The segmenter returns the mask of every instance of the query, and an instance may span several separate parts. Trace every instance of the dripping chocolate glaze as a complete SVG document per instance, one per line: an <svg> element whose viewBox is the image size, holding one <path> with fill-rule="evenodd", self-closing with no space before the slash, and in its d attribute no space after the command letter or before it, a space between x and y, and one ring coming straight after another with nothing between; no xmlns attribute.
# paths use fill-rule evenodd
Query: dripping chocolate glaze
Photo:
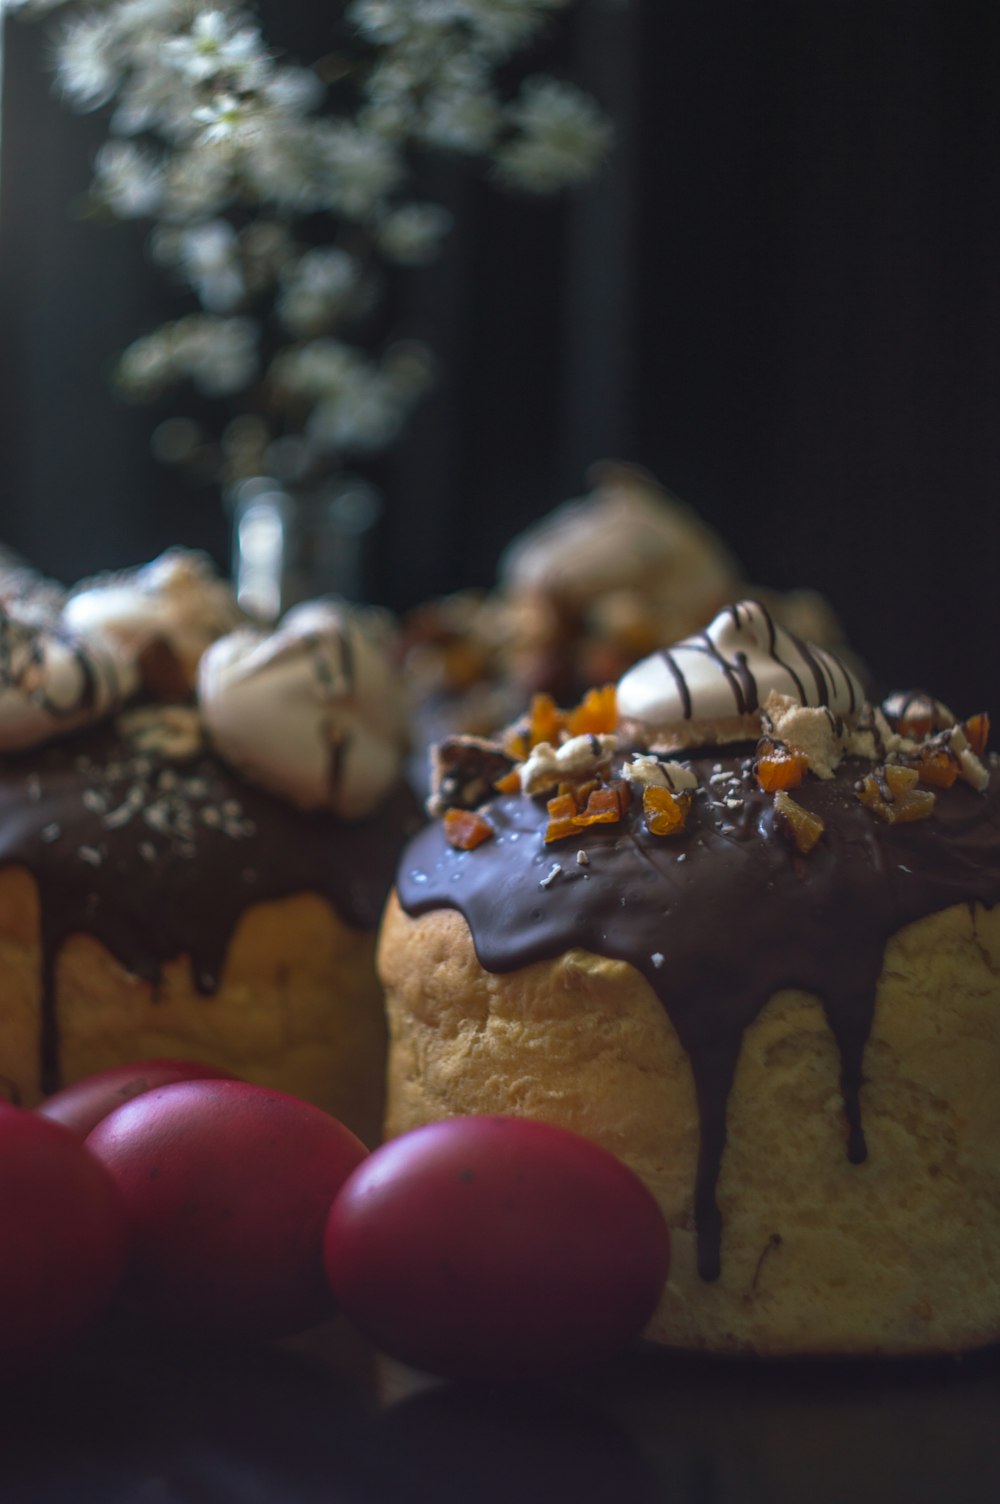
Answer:
<svg viewBox="0 0 1000 1504"><path fill-rule="evenodd" d="M828 782L810 776L793 794L797 802L823 818L827 830L808 858L799 858L775 827L773 800L755 786L750 749L730 748L730 755L691 759L700 781L683 837L663 839L647 834L637 798L619 825L590 826L570 841L544 845L545 800L516 795L496 799L484 808L497 834L470 853L452 849L437 822L419 833L404 853L397 882L401 905L413 917L444 906L459 910L469 925L478 958L488 971L503 972L557 956L573 946L630 963L644 975L664 1006L692 1063L702 1136L694 1197L700 1273L709 1280L720 1272L721 1227L715 1192L725 1143L726 1106L744 1031L776 991L795 986L820 997L839 1051L850 1159L865 1158L860 1099L863 1059L886 942L902 925L958 903L993 905L1000 900L1000 768L994 767L990 790L981 796L962 783L940 793L931 819L895 826L880 824L855 798L854 783L871 765L848 760ZM731 782L708 782L717 768L731 775ZM586 867L572 860L579 845L588 854ZM541 886L559 860L563 871Z"/></svg>
<svg viewBox="0 0 1000 1504"><path fill-rule="evenodd" d="M353 824L321 812L305 812L243 781L208 752L186 761L169 761L131 748L112 729L104 728L29 752L0 758L0 866L26 867L38 884L41 916L42 970L41 1078L46 1093L59 1085L59 1052L54 1004L56 960L63 942L75 932L91 933L127 970L156 984L164 962L188 954L196 987L207 995L217 987L231 936L243 912L253 903L310 891L322 895L346 923L360 929L376 928L402 844L421 822L414 798L401 788L371 817Z"/></svg>

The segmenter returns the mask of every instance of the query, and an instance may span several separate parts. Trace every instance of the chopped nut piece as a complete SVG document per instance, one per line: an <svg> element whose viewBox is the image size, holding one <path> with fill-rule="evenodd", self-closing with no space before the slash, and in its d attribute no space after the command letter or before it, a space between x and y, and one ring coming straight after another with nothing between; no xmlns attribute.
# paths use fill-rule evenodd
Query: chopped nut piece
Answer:
<svg viewBox="0 0 1000 1504"><path fill-rule="evenodd" d="M696 788L698 783L697 775L689 768L674 760L663 760L654 756L637 754L621 768L623 776L631 782L644 786L659 786L677 792ZM729 780L731 774L719 772L716 777Z"/></svg>
<svg viewBox="0 0 1000 1504"><path fill-rule="evenodd" d="M670 836L679 834L683 831L693 799L689 793L674 793L665 787L647 786L643 793L643 811L647 829L655 836Z"/></svg>
<svg viewBox="0 0 1000 1504"><path fill-rule="evenodd" d="M494 830L489 821L475 811L448 809L444 816L444 831L446 840L455 848L468 851L474 849L493 836Z"/></svg>
<svg viewBox="0 0 1000 1504"><path fill-rule="evenodd" d="M446 808L471 809L489 798L498 779L510 774L512 770L511 758L495 743L474 736L458 735L445 739L433 748L431 756L431 795L427 802L428 813L435 816L443 813Z"/></svg>
<svg viewBox="0 0 1000 1504"><path fill-rule="evenodd" d="M201 751L204 743L204 734L196 708L180 705L142 706L128 711L118 717L118 727L122 735L137 752L151 753L175 761L185 761L194 757Z"/></svg>
<svg viewBox="0 0 1000 1504"><path fill-rule="evenodd" d="M593 778L599 771L606 768L617 745L617 738L608 734L586 734L568 740L557 748L544 742L533 748L529 756L519 769L522 789L529 795L547 792L563 783L581 781Z"/></svg>
<svg viewBox="0 0 1000 1504"><path fill-rule="evenodd" d="M775 794L774 802L776 818L776 824L780 830L790 836L798 852L803 855L808 855L816 845L825 830L825 825L822 819L808 811L794 800L785 790L778 790Z"/></svg>
<svg viewBox="0 0 1000 1504"><path fill-rule="evenodd" d="M754 764L754 772L761 789L767 792L787 790L801 784L809 767L809 760L807 756L793 748L765 739L758 744L758 754Z"/></svg>

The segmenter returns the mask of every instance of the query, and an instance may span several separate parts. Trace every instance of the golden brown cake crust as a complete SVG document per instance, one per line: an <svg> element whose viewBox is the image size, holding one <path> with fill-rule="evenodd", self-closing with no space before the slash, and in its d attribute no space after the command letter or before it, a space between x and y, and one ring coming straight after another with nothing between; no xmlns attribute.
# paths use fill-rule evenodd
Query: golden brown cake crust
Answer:
<svg viewBox="0 0 1000 1504"><path fill-rule="evenodd" d="M166 961L156 983L133 976L92 934L73 934L63 945L56 962L56 1019L60 1075L65 1083L134 1060L176 1057L222 1066L251 1081L304 1096L344 1120L366 1143L376 1143L380 1133L385 1025L373 961L374 934L347 926L317 893L302 893L246 909L232 937L218 988L207 996L195 988L188 956ZM0 1033L0 1088L29 1108L44 1095L39 1078L42 956L37 884L24 868L0 868L0 973L5 981L5 1025Z"/></svg>
<svg viewBox="0 0 1000 1504"><path fill-rule="evenodd" d="M181 955L165 962L155 983L133 975L92 934L74 933L62 944L55 962L55 1020L61 1081L67 1083L117 1064L157 1057L191 1058L223 1067L247 1079L305 1097L339 1116L370 1145L378 1140L381 1124L385 1031L381 994L373 969L374 934L348 927L320 895L304 893L247 907L234 930L217 987L207 995L195 986L190 959ZM27 1107L41 1099L42 957L38 887L25 868L0 868L0 976L4 978L3 1028L0 1032L0 1090Z"/></svg>
<svg viewBox="0 0 1000 1504"><path fill-rule="evenodd" d="M907 925L888 941L865 1058L861 1100L869 1153L864 1164L849 1163L837 1049L818 998L792 988L775 994L745 1033L727 1113L728 1133L717 1194L723 1221L721 1277L707 1282L696 1273L692 1201L700 1126L690 1065L666 1011L646 979L630 964L577 949L498 975L480 967L465 920L451 908L409 918L392 897L383 924L379 953L391 1030L387 1130L391 1136L431 1119L458 1113L515 1112L558 1122L601 1142L633 1167L657 1195L671 1229L674 1269L647 1335L673 1347L765 1355L944 1352L974 1348L1000 1338L1000 908L960 904Z"/></svg>

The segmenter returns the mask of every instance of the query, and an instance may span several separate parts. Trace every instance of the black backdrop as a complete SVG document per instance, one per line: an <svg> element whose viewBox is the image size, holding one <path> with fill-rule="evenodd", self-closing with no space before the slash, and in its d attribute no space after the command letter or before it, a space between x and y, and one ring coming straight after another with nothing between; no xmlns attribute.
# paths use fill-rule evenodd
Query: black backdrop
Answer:
<svg viewBox="0 0 1000 1504"><path fill-rule="evenodd" d="M567 24L529 65L571 69L614 113L619 138L611 168L588 192L557 204L504 197L446 171L443 185L460 218L443 262L405 281L393 311L401 330L433 333L443 376L398 449L375 469L387 506L369 563L368 594L397 607L459 584L489 582L500 545L529 519L582 488L587 464L609 454L641 461L722 531L754 580L777 586L815 585L833 600L855 642L884 683L926 684L965 712L986 705L1000 718L997 641L1000 624L1000 9L995 0L580 0ZM106 385L112 357L132 336L179 309L146 261L137 227L97 228L72 216L103 124L67 114L49 92L40 30L11 21L7 33L0 223L0 535L63 578L142 559L173 540L204 546L226 559L226 522L217 496L156 467L147 450L152 414L121 405ZM263 6L267 35L300 55L322 51L325 6Z"/></svg>

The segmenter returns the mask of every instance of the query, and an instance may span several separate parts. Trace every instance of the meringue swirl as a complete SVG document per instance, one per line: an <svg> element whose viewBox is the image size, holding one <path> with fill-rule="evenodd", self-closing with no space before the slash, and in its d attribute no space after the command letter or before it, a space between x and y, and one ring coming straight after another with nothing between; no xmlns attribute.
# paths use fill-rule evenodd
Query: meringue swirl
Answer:
<svg viewBox="0 0 1000 1504"><path fill-rule="evenodd" d="M862 707L865 692L859 680L834 652L808 643L779 626L762 603L747 599L725 607L703 631L655 653L633 666L620 680L616 691L621 719L662 729L685 723L746 723L759 717L762 704L772 692L790 697L804 707L823 707L836 716L852 716Z"/></svg>
<svg viewBox="0 0 1000 1504"><path fill-rule="evenodd" d="M273 633L245 626L221 638L208 649L200 663L198 694L202 721L218 754L245 777L305 809L327 809L347 820L368 816L399 779L405 748L401 690L374 615L336 602L311 602L290 611Z"/></svg>
<svg viewBox="0 0 1000 1504"><path fill-rule="evenodd" d="M125 702L137 685L137 670L128 658L64 630L56 620L35 617L29 606L22 614L15 603L0 607L0 752L9 752L31 747L92 724Z"/></svg>

